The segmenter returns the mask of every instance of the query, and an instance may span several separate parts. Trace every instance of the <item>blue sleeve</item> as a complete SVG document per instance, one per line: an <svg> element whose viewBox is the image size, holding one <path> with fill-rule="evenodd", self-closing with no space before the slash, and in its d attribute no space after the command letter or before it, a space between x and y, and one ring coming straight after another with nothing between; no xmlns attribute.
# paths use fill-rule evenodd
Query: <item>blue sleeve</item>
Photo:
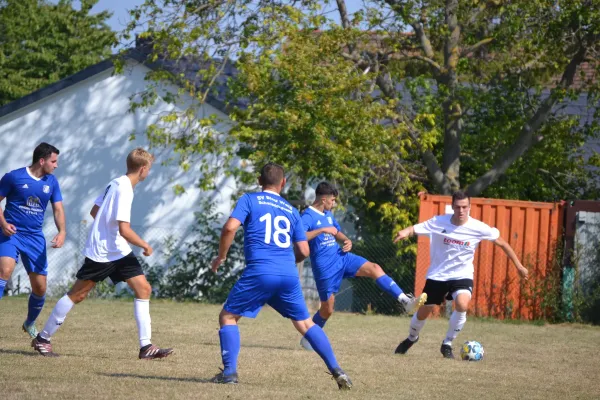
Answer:
<svg viewBox="0 0 600 400"><path fill-rule="evenodd" d="M333 226L339 231L341 231L341 228L337 221L333 215L333 214L332 212L331 217L333 222Z"/></svg>
<svg viewBox="0 0 600 400"><path fill-rule="evenodd" d="M12 176L10 173L6 173L2 178L0 181L0 196L7 197L10 192L11 192L12 182Z"/></svg>
<svg viewBox="0 0 600 400"><path fill-rule="evenodd" d="M305 232L304 215L301 219L297 210L294 210L294 214L296 218L294 220L295 224L294 224L292 241L295 243L298 242L303 241L307 241L307 238Z"/></svg>
<svg viewBox="0 0 600 400"><path fill-rule="evenodd" d="M63 200L59 185L57 179L53 177L53 187L52 194L50 200L53 203L60 202Z"/></svg>
<svg viewBox="0 0 600 400"><path fill-rule="evenodd" d="M312 216L308 213L304 212L301 218L301 222L303 226L303 230L306 232L310 231L312 226Z"/></svg>
<svg viewBox="0 0 600 400"><path fill-rule="evenodd" d="M251 202L249 196L245 193L238 201L230 217L239 220L243 225L251 210Z"/></svg>

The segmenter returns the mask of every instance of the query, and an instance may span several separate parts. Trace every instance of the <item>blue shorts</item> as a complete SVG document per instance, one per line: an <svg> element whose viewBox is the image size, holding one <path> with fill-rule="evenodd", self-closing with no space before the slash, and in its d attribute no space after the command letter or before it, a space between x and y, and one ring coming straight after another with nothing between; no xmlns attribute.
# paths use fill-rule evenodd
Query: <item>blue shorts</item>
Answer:
<svg viewBox="0 0 600 400"><path fill-rule="evenodd" d="M42 232L36 233L16 233L8 237L0 232L0 257L11 257L18 263L20 255L27 273L36 273L42 275L47 275L47 271L48 265L46 251L46 242Z"/></svg>
<svg viewBox="0 0 600 400"><path fill-rule="evenodd" d="M349 252L341 254L335 266L330 269L334 272L328 272L327 276L316 278L315 276L315 281L319 295L320 301L324 302L328 300L331 295L337 293L339 290L343 279L355 277L361 266L365 264L369 260Z"/></svg>
<svg viewBox="0 0 600 400"><path fill-rule="evenodd" d="M301 321L310 318L306 304L303 295L299 278L295 276L261 275L255 276L242 276L236 283L229 294L223 308L227 311L233 314L251 318L255 318L264 304L269 305L285 318L289 318L295 321Z"/></svg>

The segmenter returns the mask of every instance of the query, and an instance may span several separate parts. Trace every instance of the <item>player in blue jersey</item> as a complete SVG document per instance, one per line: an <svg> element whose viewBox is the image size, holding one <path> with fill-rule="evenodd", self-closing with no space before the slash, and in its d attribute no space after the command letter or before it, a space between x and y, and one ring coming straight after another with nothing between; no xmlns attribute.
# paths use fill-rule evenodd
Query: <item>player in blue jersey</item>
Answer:
<svg viewBox="0 0 600 400"><path fill-rule="evenodd" d="M46 243L42 230L45 210L49 201L52 205L54 218L58 233L52 241L52 247L61 248L66 238L66 225L61 193L58 182L52 173L58 166L59 149L49 144L41 143L34 149L32 165L6 173L0 181L0 202L6 197L6 205L4 211L0 208L0 298L2 298L7 281L10 277L20 257L29 276L32 291L29 298L27 318L21 328L33 338L38 334L35 323L44 305L47 282L47 267Z"/></svg>
<svg viewBox="0 0 600 400"><path fill-rule="evenodd" d="M425 293L416 298L405 294L391 277L385 274L382 268L378 265L350 252L352 245L351 240L341 232L340 226L334 217L331 211L335 206L338 193L337 189L327 182L321 182L316 189L316 197L313 203L302 215L302 220L310 248L310 255L311 265L321 304L320 308L313 316L313 322L323 328L326 322L334 312L335 294L339 291L343 278L368 277L374 279L379 287L399 301L407 312L411 312L426 301L427 297ZM300 345L308 350L312 350L310 344L303 338ZM337 244L338 240L344 243L342 247Z"/></svg>
<svg viewBox="0 0 600 400"><path fill-rule="evenodd" d="M340 389L350 389L352 384L349 378L339 366L328 338L322 329L312 322L303 296L296 263L306 258L309 254L309 248L298 211L279 195L286 182L283 168L277 164L269 163L262 168L259 183L262 187L262 192L245 194L239 200L234 210L223 228L220 240L219 253L212 263L212 269L216 272L219 266L225 259L238 227L244 225L244 247L246 266L241 277L230 292L219 316L221 352L224 369L212 379L216 383L234 384L238 382L237 361L240 349L240 337L237 322L242 316L255 318L263 305L268 304L284 317L291 319L294 326L312 346L324 361Z"/></svg>

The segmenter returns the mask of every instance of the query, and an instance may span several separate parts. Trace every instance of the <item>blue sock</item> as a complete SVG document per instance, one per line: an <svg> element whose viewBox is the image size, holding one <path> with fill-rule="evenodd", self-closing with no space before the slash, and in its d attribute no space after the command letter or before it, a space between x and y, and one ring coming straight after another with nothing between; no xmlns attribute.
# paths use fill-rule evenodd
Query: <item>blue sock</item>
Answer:
<svg viewBox="0 0 600 400"><path fill-rule="evenodd" d="M4 292L7 282L6 280L0 278L0 300L3 296Z"/></svg>
<svg viewBox="0 0 600 400"><path fill-rule="evenodd" d="M238 325L224 325L219 331L222 361L224 366L224 375L229 375L237 372L237 361L240 349L240 337Z"/></svg>
<svg viewBox="0 0 600 400"><path fill-rule="evenodd" d="M319 311L317 311L313 317L312 319L315 324L322 328L323 328L327 321L327 319L325 319L321 316Z"/></svg>
<svg viewBox="0 0 600 400"><path fill-rule="evenodd" d="M376 284L384 291L388 293L396 299L397 299L399 295L403 292L393 279L386 275L384 275L376 279Z"/></svg>
<svg viewBox="0 0 600 400"><path fill-rule="evenodd" d="M306 333L304 337L306 338L312 347L318 355L322 358L331 373L335 368L339 368L339 364L338 364L329 340L322 328L317 325L313 325Z"/></svg>
<svg viewBox="0 0 600 400"><path fill-rule="evenodd" d="M45 296L39 296L31 292L29 299L28 306L28 313L27 318L25 324L30 325L35 322L41 311L45 302Z"/></svg>

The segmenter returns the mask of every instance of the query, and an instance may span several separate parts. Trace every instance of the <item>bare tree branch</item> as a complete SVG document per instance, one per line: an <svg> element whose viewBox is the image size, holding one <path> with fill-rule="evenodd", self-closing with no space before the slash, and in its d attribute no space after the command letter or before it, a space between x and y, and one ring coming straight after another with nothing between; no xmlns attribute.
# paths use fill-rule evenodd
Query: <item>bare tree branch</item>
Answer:
<svg viewBox="0 0 600 400"><path fill-rule="evenodd" d="M460 51L460 56L465 57L475 52L480 48L490 43L495 39L492 38L486 38L471 46L465 48Z"/></svg>
<svg viewBox="0 0 600 400"><path fill-rule="evenodd" d="M336 0L338 7L338 8L340 15L342 26L344 29L348 29L350 27L350 23L348 15L348 13L346 5L345 0Z"/></svg>

